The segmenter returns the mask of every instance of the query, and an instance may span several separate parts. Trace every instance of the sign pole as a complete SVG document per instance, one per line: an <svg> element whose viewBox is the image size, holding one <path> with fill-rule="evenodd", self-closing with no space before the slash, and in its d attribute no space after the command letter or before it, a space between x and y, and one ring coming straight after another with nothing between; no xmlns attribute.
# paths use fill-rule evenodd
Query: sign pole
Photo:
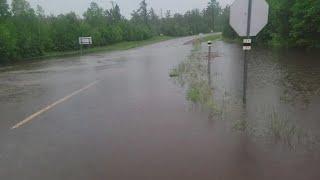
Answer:
<svg viewBox="0 0 320 180"><path fill-rule="evenodd" d="M210 68L211 64L210 60L211 62L211 46L207 47L209 48L208 59L208 72L207 70L208 74L210 74L211 69Z"/></svg>
<svg viewBox="0 0 320 180"><path fill-rule="evenodd" d="M247 98L247 74L248 68L247 59L248 54L247 50L244 50L244 67L243 84L243 103L246 104ZM252 0L248 0L248 13L247 26L247 30L246 35L248 40L250 37L251 21L252 4Z"/></svg>
<svg viewBox="0 0 320 180"><path fill-rule="evenodd" d="M249 52L246 51L251 50L251 41L250 37L254 37L266 26L268 22L269 6L267 0L235 0L230 7L230 17L229 22L231 26L240 37L244 37L247 39L243 39L244 60L243 63L244 68L243 73L243 103L246 104L247 98L248 64Z"/></svg>
<svg viewBox="0 0 320 180"><path fill-rule="evenodd" d="M210 41L208 41L208 62L207 67L208 79L208 83L211 89L211 54L212 42Z"/></svg>
<svg viewBox="0 0 320 180"><path fill-rule="evenodd" d="M82 57L83 54L82 43L80 46L80 54Z"/></svg>
<svg viewBox="0 0 320 180"><path fill-rule="evenodd" d="M79 37L79 41L80 49L81 57L83 54L83 45L90 45L88 46L92 45L92 37Z"/></svg>

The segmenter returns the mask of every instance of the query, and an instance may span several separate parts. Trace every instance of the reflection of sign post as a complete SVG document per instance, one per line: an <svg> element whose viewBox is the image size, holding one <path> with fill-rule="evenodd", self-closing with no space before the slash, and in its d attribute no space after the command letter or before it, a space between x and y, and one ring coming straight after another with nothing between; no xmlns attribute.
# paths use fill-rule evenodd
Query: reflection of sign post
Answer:
<svg viewBox="0 0 320 180"><path fill-rule="evenodd" d="M251 49L251 41L250 37L255 36L265 27L268 22L268 16L269 6L266 0L235 0L235 2L231 5L230 10L230 24L233 29L237 32L239 36L248 38L243 41L243 50L245 51L244 56L244 64L243 97L243 101L245 105L246 103L247 79L247 51Z"/></svg>
<svg viewBox="0 0 320 180"><path fill-rule="evenodd" d="M82 46L85 45L91 45L92 43L92 37L79 37L79 41L81 54L81 56L83 52L82 51Z"/></svg>

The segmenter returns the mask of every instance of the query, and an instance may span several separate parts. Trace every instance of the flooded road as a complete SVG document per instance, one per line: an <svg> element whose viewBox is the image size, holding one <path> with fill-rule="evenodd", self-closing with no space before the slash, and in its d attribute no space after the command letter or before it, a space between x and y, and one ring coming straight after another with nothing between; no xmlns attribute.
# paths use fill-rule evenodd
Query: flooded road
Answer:
<svg viewBox="0 0 320 180"><path fill-rule="evenodd" d="M242 50L238 45L226 43L220 41L215 43L213 49L219 56L211 64L211 75L209 84L205 70L206 44L196 47L182 44L193 39L189 37L164 42L127 51L94 54L85 56L29 63L28 65L13 66L0 69L0 144L0 179L32 179L65 180L109 179L116 180L131 179L136 180L147 179L159 180L228 179L232 180L281 179L320 179L319 132L320 126L318 109L320 105L319 91L320 85L320 64L312 57L300 62L301 57L292 53L284 55L268 51L254 50L250 55L248 81L248 101L245 107L242 103ZM181 65L185 63L187 68L177 77L169 78L170 72ZM38 115L18 128L11 129L14 125L34 115Z"/></svg>

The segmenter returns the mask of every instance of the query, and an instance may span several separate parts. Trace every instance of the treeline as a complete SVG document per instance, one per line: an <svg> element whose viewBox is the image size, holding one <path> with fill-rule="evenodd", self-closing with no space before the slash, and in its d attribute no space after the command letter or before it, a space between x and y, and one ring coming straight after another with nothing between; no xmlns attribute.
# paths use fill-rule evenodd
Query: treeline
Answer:
<svg viewBox="0 0 320 180"><path fill-rule="evenodd" d="M269 45L275 47L297 48L310 49L320 49L320 0L267 0L269 4L270 8L269 15L269 22L265 29L256 37L257 42ZM236 35L227 23L224 30L224 35L227 37L235 38ZM225 10L227 13L229 10L229 6Z"/></svg>
<svg viewBox="0 0 320 180"><path fill-rule="evenodd" d="M72 12L56 16L52 15L46 15L43 9L39 6L35 9L31 8L29 4L26 0L12 0L11 6L8 5L7 0L0 0L0 62L3 60L16 60L42 56L49 52L79 50L78 37L83 36L93 36L93 46L104 46L123 41L135 41L144 40L161 34L171 36L182 36L208 32L213 31L221 31L225 22L227 17L223 17L223 11L216 0L212 0L208 3L208 7L203 10L194 9L183 14L172 14L169 10L159 16L152 8L149 8L145 0L140 3L138 9L133 12L131 19L127 19L120 13L120 7L116 4L112 4L112 8L108 9L104 9L96 3L92 2L83 16L79 16Z"/></svg>
<svg viewBox="0 0 320 180"><path fill-rule="evenodd" d="M183 36L209 32L214 31L222 31L225 37L236 38L237 36L229 25L229 21L230 7L222 8L216 0L210 0L207 7L202 10L197 9L191 10L183 14L173 14L169 11L160 14L156 14L153 8L149 8L145 0L142 0L137 10L133 11L130 19L125 18L120 11L120 7L114 3L110 9L106 9L93 2L84 14L80 16L72 12L56 16L52 15L46 15L43 9L39 6L35 9L31 8L29 4L26 0L12 0L11 6L8 5L7 0L0 0L0 63L4 60L16 60L42 56L49 52L79 50L78 37L83 36L89 36L93 37L93 46L105 46L124 41L138 41L161 35L174 36ZM320 0L267 0L270 6L269 21L268 26L255 38L259 42L273 46L286 47L313 48L320 48Z"/></svg>

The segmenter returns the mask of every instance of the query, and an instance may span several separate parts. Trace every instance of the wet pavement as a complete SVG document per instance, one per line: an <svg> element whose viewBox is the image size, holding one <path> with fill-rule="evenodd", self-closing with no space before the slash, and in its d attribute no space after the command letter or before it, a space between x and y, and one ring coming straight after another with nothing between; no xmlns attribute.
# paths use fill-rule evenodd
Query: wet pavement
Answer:
<svg viewBox="0 0 320 180"><path fill-rule="evenodd" d="M95 180L110 179L114 180L133 179L175 180L180 179L188 180L237 179L243 180L270 179L320 179L319 165L320 161L318 142L320 124L318 112L320 101L317 88L320 84L320 66L312 56L308 62L301 63L299 55L294 54L279 55L269 51L255 50L251 53L249 61L248 100L246 108L241 104L242 86L242 51L238 45L221 42L216 42L213 49L221 56L213 60L211 82L213 89L212 97L220 114L210 116L210 109L202 108L189 102L186 97L186 85L181 87L169 75L170 71L188 58L194 45L182 45L193 39L189 36L127 51L94 54L84 56L29 63L24 65L13 66L0 69L0 144L0 179L13 180L21 179L72 180ZM281 118L273 117L285 117L284 126L294 126L295 131L301 130L302 141L283 141L281 129L273 126L271 134L268 124L271 116L276 125ZM96 81L98 83L64 101L20 127L12 130L11 127L45 107ZM235 130L234 123L244 122L246 132ZM207 51L204 43L199 51L202 56ZM280 134L278 139L273 136L276 130Z"/></svg>

